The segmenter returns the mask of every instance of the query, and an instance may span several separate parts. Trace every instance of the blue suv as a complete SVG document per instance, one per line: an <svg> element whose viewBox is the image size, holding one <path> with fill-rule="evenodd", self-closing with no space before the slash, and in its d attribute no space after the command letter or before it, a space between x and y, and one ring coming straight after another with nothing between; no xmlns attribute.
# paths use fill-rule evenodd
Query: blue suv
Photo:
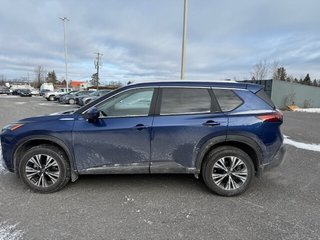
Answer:
<svg viewBox="0 0 320 240"><path fill-rule="evenodd" d="M7 126L2 130L1 141L4 164L7 169L18 174L26 185L35 191L46 193L57 191L66 185L70 180L74 182L79 175L88 174L183 173L193 174L197 177L200 175L209 189L218 195L231 196L245 192L255 174L259 176L264 169L277 165L282 161L285 151L282 145L283 137L280 128L284 116L276 108L261 86L253 84L225 81L220 82L210 81L163 81L161 82L148 82L129 85L108 94L77 110L45 116L27 118Z"/></svg>

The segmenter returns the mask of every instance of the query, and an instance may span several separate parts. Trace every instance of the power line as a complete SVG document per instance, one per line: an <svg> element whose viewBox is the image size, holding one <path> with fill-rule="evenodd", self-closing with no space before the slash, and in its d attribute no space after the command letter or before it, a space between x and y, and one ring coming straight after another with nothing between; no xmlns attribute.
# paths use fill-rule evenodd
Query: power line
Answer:
<svg viewBox="0 0 320 240"><path fill-rule="evenodd" d="M101 64L101 58L103 54L102 54L99 52L94 54L98 55L97 56L94 63L95 65L96 70L97 68L96 79L96 86L98 90L99 84L99 71Z"/></svg>

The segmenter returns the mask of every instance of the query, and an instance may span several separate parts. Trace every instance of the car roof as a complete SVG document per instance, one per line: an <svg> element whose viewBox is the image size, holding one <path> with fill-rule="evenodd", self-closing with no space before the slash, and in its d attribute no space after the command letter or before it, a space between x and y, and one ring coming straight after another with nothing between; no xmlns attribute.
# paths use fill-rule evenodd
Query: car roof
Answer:
<svg viewBox="0 0 320 240"><path fill-rule="evenodd" d="M237 89L247 89L255 93L263 88L263 86L255 84L243 82L229 81L225 80L221 81L222 80L166 80L164 81L152 81L136 82L129 85L127 86L138 87L149 87L147 86L154 87L207 87L228 88Z"/></svg>

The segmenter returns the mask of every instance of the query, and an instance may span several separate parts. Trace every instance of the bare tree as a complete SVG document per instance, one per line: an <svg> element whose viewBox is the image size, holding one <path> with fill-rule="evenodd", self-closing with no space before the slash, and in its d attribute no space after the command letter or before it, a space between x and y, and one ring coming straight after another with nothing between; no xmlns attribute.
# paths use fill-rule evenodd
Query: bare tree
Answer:
<svg viewBox="0 0 320 240"><path fill-rule="evenodd" d="M260 62L254 65L253 72L251 74L252 79L259 80L267 79L265 78L268 76L269 70L269 62L268 64L267 60L261 60Z"/></svg>
<svg viewBox="0 0 320 240"><path fill-rule="evenodd" d="M118 88L123 86L123 83L120 81L110 81L109 84L110 87L114 88Z"/></svg>
<svg viewBox="0 0 320 240"><path fill-rule="evenodd" d="M45 71L43 67L44 66L40 66L40 65L36 67L34 71L35 75L35 82L34 86L37 86L39 88L44 81L45 79Z"/></svg>
<svg viewBox="0 0 320 240"><path fill-rule="evenodd" d="M280 65L279 61L275 61L277 60L273 61L272 66L272 73L273 71L272 79L277 80L279 79L278 73L278 69Z"/></svg>

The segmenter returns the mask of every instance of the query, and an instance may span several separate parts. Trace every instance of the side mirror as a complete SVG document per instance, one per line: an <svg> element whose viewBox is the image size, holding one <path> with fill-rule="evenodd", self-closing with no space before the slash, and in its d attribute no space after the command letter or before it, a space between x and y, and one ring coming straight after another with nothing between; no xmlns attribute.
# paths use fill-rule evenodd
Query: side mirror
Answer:
<svg viewBox="0 0 320 240"><path fill-rule="evenodd" d="M86 118L87 118L89 122L94 122L99 118L100 114L100 113L96 107L92 107L94 108L89 109L86 114Z"/></svg>

